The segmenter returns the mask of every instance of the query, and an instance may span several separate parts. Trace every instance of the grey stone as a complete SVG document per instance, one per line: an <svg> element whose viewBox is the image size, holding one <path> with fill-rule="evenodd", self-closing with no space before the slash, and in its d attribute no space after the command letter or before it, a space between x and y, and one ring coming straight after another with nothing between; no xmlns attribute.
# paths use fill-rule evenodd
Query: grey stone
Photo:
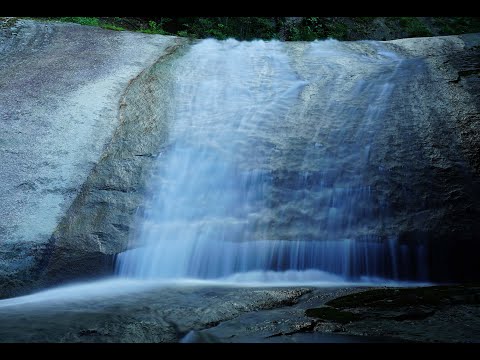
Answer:
<svg viewBox="0 0 480 360"><path fill-rule="evenodd" d="M3 28L0 34L0 117L2 125L0 136L0 297L6 297L68 280L112 274L114 255L135 244L135 214L142 205L148 173L158 156L169 150L168 132L171 115L169 96L175 75L169 70L188 48L186 39L126 32L116 32L78 25L21 20L16 23L16 37ZM479 273L476 255L479 249L480 219L479 96L480 83L478 73L479 35L470 35L393 40L382 44L405 57L383 126L378 128L369 152L365 182L373 191L372 220L351 228L351 237L379 241L396 235L402 243L426 242L432 271L437 279L469 277ZM260 228L268 227L270 239L322 238L319 229L329 220L322 211L300 209L294 200L283 202L296 188L295 180L307 169L311 176L305 180L313 186L322 168L322 161L306 163L302 169L292 164L301 164L313 124L321 120L333 130L342 124L328 124L329 119L317 117L328 102L320 88L338 74L323 73L320 81L304 89L298 106L291 110L277 134L290 134L287 138L275 135L258 146L258 155L270 158L268 173L274 179L276 188L268 202L272 205L258 216ZM303 54L309 43L287 43L286 48L295 70L304 78L317 76L320 70L303 62ZM344 87L329 94L334 99L345 102L345 90L369 70L340 57L336 61L347 70ZM318 152L317 160L334 151L328 139L320 137L307 149ZM352 42L342 45L363 56L375 56L375 51L368 42ZM310 191L312 202L319 195ZM288 224L299 224L287 231Z"/></svg>
<svg viewBox="0 0 480 360"><path fill-rule="evenodd" d="M115 141L125 108L119 106L119 100L135 88L132 82L142 71L151 67L177 42L176 38L127 32L116 32L92 27L61 23L45 23L29 20L17 20L15 37L8 29L0 31L0 118L2 122L0 136L0 229L0 241L2 253L0 257L0 296L8 296L24 287L29 288L49 263L48 258L56 246L59 230L72 205L85 199L85 183L98 169L97 164L107 156L106 151ZM102 272L103 256L121 248L122 240L115 245L108 243L111 233L96 229L88 230L84 228L77 240L72 236L69 243L81 253L68 267L64 262L66 272L71 273L75 263L85 267L85 273ZM110 181L136 170L132 165L141 160L133 155L118 163L116 171L108 175ZM128 208L137 194L128 197L123 188L118 188L122 200L113 200L127 217L121 221L128 227ZM97 206L117 192L106 189L103 193L111 195L96 196ZM141 151L147 142L140 142L137 148L124 151ZM130 190L137 184L121 184ZM113 235L126 231L112 228Z"/></svg>

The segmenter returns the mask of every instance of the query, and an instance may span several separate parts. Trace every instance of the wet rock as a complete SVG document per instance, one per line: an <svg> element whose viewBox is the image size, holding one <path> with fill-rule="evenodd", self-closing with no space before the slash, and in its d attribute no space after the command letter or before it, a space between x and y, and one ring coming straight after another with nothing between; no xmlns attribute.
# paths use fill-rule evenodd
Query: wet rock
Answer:
<svg viewBox="0 0 480 360"><path fill-rule="evenodd" d="M296 303L301 296L311 291L310 289L248 288L186 286L143 285L134 282L130 285L124 280L119 279L95 283L85 284L80 288L73 286L63 289L56 289L57 293L49 296L39 294L24 298L0 300L0 342L148 342L152 343L165 342L223 342L223 338L207 330L247 313L256 313L260 310L282 308L288 303ZM25 316L30 320L26 323Z"/></svg>
<svg viewBox="0 0 480 360"><path fill-rule="evenodd" d="M333 307L325 306L320 308L313 308L305 310L305 315L311 317L317 318L324 321L332 321L338 323L345 324L351 322L360 320L363 316L347 311L338 310Z"/></svg>
<svg viewBox="0 0 480 360"><path fill-rule="evenodd" d="M0 86L2 90L0 96L0 117L4 122L0 136L0 160L2 167L0 174L0 242L5 250L0 253L0 298L35 288L36 280L45 278L44 273L53 258L65 257L52 272L52 282L74 277L111 272L112 256L126 246L126 231L108 224L100 225L102 218L127 227L140 197L134 190L138 182L125 180L137 167L134 154L146 153L140 134L147 135L144 127L132 135L137 141L137 147L127 147L128 139L123 139L126 148L110 173L101 175L108 179L123 178L121 185L129 191L115 196L113 191L95 191L85 182L101 173L99 163L105 162L106 151L116 141L126 110L119 114L119 100L137 87L132 79L168 52L167 48L175 43L175 38L123 32L115 32L93 27L62 23L48 23L12 18L1 18L0 23L11 31L0 31ZM82 202L91 209L88 221L77 215L73 208ZM81 224L80 234L69 234L68 241L60 234L67 218L70 223L68 227L73 231ZM141 116L155 120L146 107ZM132 101L131 111L139 110ZM11 34L14 22L16 35ZM106 209L113 212L109 215L105 214Z"/></svg>
<svg viewBox="0 0 480 360"><path fill-rule="evenodd" d="M398 315L393 318L393 319L397 321L414 320L423 320L431 316L435 313L435 310L425 311L420 310L422 309L412 309L403 314Z"/></svg>
<svg viewBox="0 0 480 360"><path fill-rule="evenodd" d="M183 338L178 342L183 343L217 343L221 342L219 338L211 334L203 332L195 331L192 330Z"/></svg>

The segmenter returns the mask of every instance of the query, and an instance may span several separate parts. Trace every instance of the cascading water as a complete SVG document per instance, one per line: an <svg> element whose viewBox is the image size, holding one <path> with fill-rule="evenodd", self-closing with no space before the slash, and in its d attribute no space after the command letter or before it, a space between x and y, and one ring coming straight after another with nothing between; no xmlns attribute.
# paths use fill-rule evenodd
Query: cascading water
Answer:
<svg viewBox="0 0 480 360"><path fill-rule="evenodd" d="M366 277L425 279L425 255L421 246L414 251L398 242L395 234L381 234L382 213L388 212L388 202L378 203L368 180L369 159L376 133L380 128L397 80L404 75L404 60L375 42L343 43L333 40L299 44L295 47L276 41L239 42L234 40L219 41L208 39L197 44L176 63L176 75L169 149L158 158L143 212L139 215L135 242L140 245L119 255L117 259L117 271L120 275L146 278L253 279L268 281L281 280L338 280ZM405 273L405 269L414 269L415 273Z"/></svg>

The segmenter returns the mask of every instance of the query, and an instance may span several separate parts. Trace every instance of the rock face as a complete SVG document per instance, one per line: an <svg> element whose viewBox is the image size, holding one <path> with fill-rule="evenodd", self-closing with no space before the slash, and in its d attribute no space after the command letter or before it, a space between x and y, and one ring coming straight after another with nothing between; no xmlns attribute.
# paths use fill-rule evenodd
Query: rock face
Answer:
<svg viewBox="0 0 480 360"><path fill-rule="evenodd" d="M154 160L166 145L169 109L164 99L168 97L171 84L171 74L166 70L172 59L171 54L176 51L175 56L181 55L182 51L178 49L185 40L175 39L155 64L146 69L129 83L120 101L119 124L99 161L92 170L77 197L49 240L47 250L43 255L40 271L44 285L77 278L112 273L114 255L127 249L128 241L134 230L134 214L142 203L146 178Z"/></svg>
<svg viewBox="0 0 480 360"><path fill-rule="evenodd" d="M188 49L186 39L112 31L70 24L45 23L23 20L0 29L0 164L0 297L5 297L68 280L111 273L114 256L127 248L128 239L134 232L134 213L142 204L146 175L156 157L168 147L167 140L171 111L169 97L175 74L170 71L172 63ZM371 149L365 180L374 192L370 212L377 215L377 225L358 237L374 235L381 241L393 234L399 237L400 244L425 244L432 280L479 279L480 271L476 256L480 247L480 183L479 47L480 35L470 35L396 40L382 43L384 47L403 56L394 93L382 126L377 129ZM305 116L312 116L323 103L325 95L312 87L302 93L303 111L290 118L294 127L299 128ZM293 191L298 170L280 166L270 172L279 190ZM302 76L315 76L307 73L315 67L301 67L305 42L286 45L295 69ZM286 209L286 218L270 217L261 220L279 225L275 229L302 216L297 208ZM293 137L279 142L277 150L296 156L291 149L298 145ZM328 152L328 138L311 151ZM351 49L364 46L349 42ZM260 149L270 156L271 149ZM414 78L401 75L415 73ZM308 135L308 128L299 131Z"/></svg>
<svg viewBox="0 0 480 360"><path fill-rule="evenodd" d="M477 159L473 154L478 153L478 90L475 85L478 36L410 39L387 42L340 42L332 40L308 43L250 43L202 41L175 63L180 88L172 98L177 110L171 136L172 147L160 161L143 221L146 247L119 259L123 269L134 269L127 275L217 277L259 270L301 270L314 268L354 278L365 276L424 281L463 281L477 279L480 274L477 260L480 195Z"/></svg>
<svg viewBox="0 0 480 360"><path fill-rule="evenodd" d="M480 343L480 288L476 286L445 286L410 288L381 288L373 289L357 287L281 288L232 287L185 284L168 285L145 281L112 279L48 290L34 294L0 301L0 342L71 342L108 343L159 342L207 343L213 342L238 343L366 343L419 342Z"/></svg>
<svg viewBox="0 0 480 360"><path fill-rule="evenodd" d="M269 288L265 289L197 286L159 286L154 283L140 284L134 281L130 284L123 279L94 282L86 285L76 286L0 301L0 342L163 342L177 342L191 331L214 327L223 321L235 318L242 313L293 305L298 302L299 298L312 290L305 288L286 289L278 288ZM32 319L27 323L18 319L26 314ZM190 338L189 342L198 340Z"/></svg>
<svg viewBox="0 0 480 360"><path fill-rule="evenodd" d="M288 234L291 239L355 239L356 243L372 248L378 243L387 244L389 237L398 239L393 252L397 256L394 261L387 259L389 252L377 257L380 263L389 262L385 268L398 266L397 277L405 279L422 279L434 281L472 281L480 278L480 264L475 259L480 247L480 190L479 153L480 145L479 80L480 38L478 34L458 36L408 39L380 42L319 43L316 48L309 43L286 43L295 71L308 82L301 94L300 100L269 138L274 151L265 150L275 190L268 201L271 212L261 220L269 232L269 239L283 239ZM385 53L393 58L393 64L376 60ZM329 191L334 194L329 198L321 199ZM370 87L382 91L362 91ZM366 102L364 96L376 95ZM347 266L354 268L354 260ZM390 90L390 96L382 96ZM368 188L368 194L361 193Z"/></svg>
<svg viewBox="0 0 480 360"><path fill-rule="evenodd" d="M303 238L312 238L327 228L324 238L339 234L365 243L386 242L391 236L398 239L395 251L399 277L404 279L421 278L437 281L463 281L479 279L480 265L475 259L479 249L480 222L479 121L479 79L480 39L477 33L462 36L404 39L385 42L343 42L344 57L332 46L332 53L321 61L307 57L311 48L308 44L288 43L296 72L309 83L302 92L301 102L288 118L298 127L291 126L289 134L294 134L283 159L302 167L280 166L274 175L278 190L286 192L279 197L281 205L292 203L291 210L272 217L273 228L279 229L290 221L305 221L298 227ZM331 186L338 193L349 186L347 181L369 189L369 195L364 195L358 190L336 197L338 204L325 203L319 210L308 204L299 205L289 201L288 196L298 190L307 189L304 199L315 198L315 188L321 180L324 188ZM348 221L329 232L331 216L328 212L324 220L320 216L329 206ZM378 55L387 54L394 57L395 69L379 61L372 72L369 68ZM374 93L361 90L370 87L392 92L390 96L379 95L366 103L361 97ZM409 263L402 263L402 250L413 260L421 251L425 256ZM349 215L351 211L365 214L359 221L350 222ZM356 174L361 174L361 180L351 182ZM326 54L325 47L317 55ZM377 119L375 111L383 111ZM303 161L291 160L295 155ZM344 232L350 227L353 233ZM326 63L329 70L322 69Z"/></svg>
<svg viewBox="0 0 480 360"><path fill-rule="evenodd" d="M109 160L105 149L114 150L119 125L124 122L120 116L131 111L119 104L120 99L136 89L131 82L139 73L155 64L159 58L169 53L176 42L174 37L151 36L126 32L121 33L72 24L50 23L23 20L0 31L0 116L2 127L0 138L0 245L0 296L7 296L30 286L51 263L49 260L58 238L51 235L59 233L65 214L72 214L70 208L84 199L85 181L98 170L97 162ZM76 258L87 273L100 261L98 254L111 254L121 248L125 241L121 240L104 246L101 230L95 229L87 230L88 224L80 232L95 244L81 244L78 240L68 242L78 249ZM116 202L134 202L135 194L128 196L135 184L112 185L119 174L113 172L106 176L97 193L105 193L104 198L113 198L109 194L118 193ZM131 157L145 163L145 143L140 141L132 148L127 146L125 151L132 150ZM128 211L124 211L125 221L115 220L114 236L129 229ZM125 173L132 169L126 160L118 163ZM98 214L93 214L89 223L101 221ZM70 273L73 268L71 263L63 270ZM146 115L145 124L153 117ZM163 122L158 122L157 128L162 128ZM105 271L100 266L95 272ZM138 132L131 136L140 136Z"/></svg>
<svg viewBox="0 0 480 360"><path fill-rule="evenodd" d="M365 291L360 288L318 288L300 298L297 303L289 307L280 307L268 310L244 313L233 319L221 322L217 326L200 330L192 340L200 342L204 339L215 338L217 342L243 343L248 342L374 342L378 343L413 342L478 343L480 339L480 323L478 319L479 286L447 286L412 288L381 288Z"/></svg>
<svg viewBox="0 0 480 360"><path fill-rule="evenodd" d="M480 54L478 33L472 35L397 40L388 42L400 53L411 59L419 59L421 63L407 62L406 66L423 66L417 76L400 83L392 104L392 110L386 118L384 127L378 137L379 143L371 163L388 164L385 169L387 185L381 187L389 191L384 193L392 205L385 221L397 228L401 242L424 242L427 246L430 278L436 281L458 281L479 280L480 266L474 255L479 251L480 217L480 164L478 155L480 147L480 107L479 94Z"/></svg>

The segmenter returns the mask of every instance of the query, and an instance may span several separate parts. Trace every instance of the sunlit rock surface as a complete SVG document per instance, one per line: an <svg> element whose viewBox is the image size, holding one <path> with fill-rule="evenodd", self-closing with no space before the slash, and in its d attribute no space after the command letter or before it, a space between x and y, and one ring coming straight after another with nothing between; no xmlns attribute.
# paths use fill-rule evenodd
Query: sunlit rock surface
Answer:
<svg viewBox="0 0 480 360"><path fill-rule="evenodd" d="M49 262L46 257L57 245L52 236L76 199L82 194L82 186L110 147L121 122L121 102L128 84L143 71L151 66L175 44L175 38L160 36L155 37L127 32L115 32L81 25L18 20L14 26L0 29L0 260L0 296L8 295L12 289L31 285ZM121 250L126 241L121 235L128 227L128 205L132 200L118 198L125 193L120 192L114 203L122 202L125 216L112 222L120 224L118 229L113 228L108 231L115 241L104 241L102 229L90 227L92 222L101 222L101 215L93 209L90 220L84 224L81 233L89 241L68 237L69 255L76 260L63 263L62 267L95 273L104 272L102 254L110 254ZM98 202L108 202L115 190L99 186L95 189ZM125 163L143 153L136 146L124 157ZM112 173L107 175L109 179L115 179ZM120 165L124 172L128 171L125 166ZM132 207L138 206L133 200Z"/></svg>

